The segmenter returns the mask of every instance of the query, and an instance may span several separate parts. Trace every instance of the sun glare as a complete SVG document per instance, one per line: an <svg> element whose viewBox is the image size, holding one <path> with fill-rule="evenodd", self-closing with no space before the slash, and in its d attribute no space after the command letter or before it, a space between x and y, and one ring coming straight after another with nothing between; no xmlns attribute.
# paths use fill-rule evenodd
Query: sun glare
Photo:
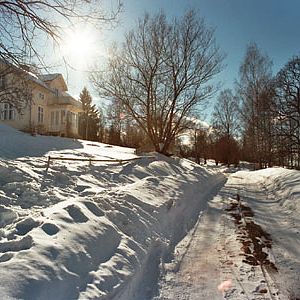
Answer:
<svg viewBox="0 0 300 300"><path fill-rule="evenodd" d="M85 66L92 62L96 55L103 55L103 51L101 48L100 43L97 42L96 34L90 30L84 29L75 29L66 33L64 41L62 43L61 48L65 59L74 65L74 64L79 67Z"/></svg>

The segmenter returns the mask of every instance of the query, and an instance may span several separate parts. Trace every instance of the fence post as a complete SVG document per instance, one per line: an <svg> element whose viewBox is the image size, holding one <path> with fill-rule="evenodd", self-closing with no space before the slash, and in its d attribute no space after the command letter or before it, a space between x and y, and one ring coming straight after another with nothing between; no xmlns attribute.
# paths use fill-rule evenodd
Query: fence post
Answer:
<svg viewBox="0 0 300 300"><path fill-rule="evenodd" d="M47 172L50 166L50 162L51 158L49 154L47 163L46 172Z"/></svg>

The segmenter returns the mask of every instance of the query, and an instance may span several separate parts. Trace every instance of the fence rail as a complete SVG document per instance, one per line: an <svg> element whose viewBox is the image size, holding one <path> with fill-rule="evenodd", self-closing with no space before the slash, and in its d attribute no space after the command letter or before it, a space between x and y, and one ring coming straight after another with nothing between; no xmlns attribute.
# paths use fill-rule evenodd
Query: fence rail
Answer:
<svg viewBox="0 0 300 300"><path fill-rule="evenodd" d="M84 162L85 161L89 162L89 166L93 165L92 164L92 162L107 162L120 163L137 160L143 158L156 158L153 156L141 156L132 158L124 159L106 159L88 158L80 158L64 157L48 156L46 171L49 169L50 165L50 161L53 160L72 161L80 161Z"/></svg>

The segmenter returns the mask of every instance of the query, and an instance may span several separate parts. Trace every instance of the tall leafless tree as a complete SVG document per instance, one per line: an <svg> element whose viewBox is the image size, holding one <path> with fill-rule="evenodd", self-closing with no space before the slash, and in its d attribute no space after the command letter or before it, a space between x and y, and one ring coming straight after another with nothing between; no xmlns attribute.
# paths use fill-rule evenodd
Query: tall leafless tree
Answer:
<svg viewBox="0 0 300 300"><path fill-rule="evenodd" d="M217 131L219 135L224 136L231 137L235 137L238 135L239 127L239 107L237 98L230 89L226 89L221 92L214 107L213 116L213 128Z"/></svg>
<svg viewBox="0 0 300 300"><path fill-rule="evenodd" d="M194 132L193 139L194 142L193 149L195 160L196 163L200 164L202 158L205 165L207 161L209 154L209 128L199 126L194 128Z"/></svg>
<svg viewBox="0 0 300 300"><path fill-rule="evenodd" d="M237 91L241 101L241 113L243 129L244 149L247 154L246 159L259 163L261 167L266 164L271 164L272 152L272 127L273 117L271 114L272 96L273 98L272 85L273 80L271 70L272 63L270 59L267 55L264 55L255 43L248 45L244 60L240 67L239 80L237 83Z"/></svg>
<svg viewBox="0 0 300 300"><path fill-rule="evenodd" d="M300 56L296 56L288 62L276 76L275 85L276 96L275 97L277 141L282 143L277 147L283 159L280 163L294 167L300 167Z"/></svg>
<svg viewBox="0 0 300 300"><path fill-rule="evenodd" d="M203 19L193 12L189 10L182 19L169 22L163 12L152 17L146 14L138 23L136 29L128 33L121 49L116 48L110 59L106 70L93 75L92 79L100 94L109 98L117 98L122 102L127 111L148 136L157 152L167 153L171 144L175 139L176 135L186 128L187 118L192 112L194 113L198 105L214 93L214 86L210 83L215 74L220 73L223 56L216 45L214 37L214 31L206 26Z"/></svg>
<svg viewBox="0 0 300 300"><path fill-rule="evenodd" d="M237 144L236 138L238 137L239 125L239 110L238 99L229 88L221 92L214 107L213 116L213 124L214 132L216 139L215 147L216 159L229 165L232 163L237 163L239 155L239 148Z"/></svg>

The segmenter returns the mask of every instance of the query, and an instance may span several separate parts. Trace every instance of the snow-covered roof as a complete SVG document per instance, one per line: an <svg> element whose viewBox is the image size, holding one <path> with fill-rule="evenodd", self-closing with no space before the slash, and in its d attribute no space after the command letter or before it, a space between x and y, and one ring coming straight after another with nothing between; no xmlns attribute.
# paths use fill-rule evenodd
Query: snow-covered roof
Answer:
<svg viewBox="0 0 300 300"><path fill-rule="evenodd" d="M36 75L34 73L25 71L28 75L28 79L47 89L51 91L52 93L53 91L53 89L52 89L45 83Z"/></svg>
<svg viewBox="0 0 300 300"><path fill-rule="evenodd" d="M62 76L62 74L58 73L54 73L52 74L47 74L39 75L39 77L42 81L46 82L47 81L51 81L55 79L60 76Z"/></svg>
<svg viewBox="0 0 300 300"><path fill-rule="evenodd" d="M69 90L68 89L67 85L62 75L63 74L57 73L52 73L54 74L49 74L39 75L39 78L44 82L48 84L49 83L53 81L57 79L59 80L62 85L62 89L65 91ZM53 89L53 86L52 87Z"/></svg>

